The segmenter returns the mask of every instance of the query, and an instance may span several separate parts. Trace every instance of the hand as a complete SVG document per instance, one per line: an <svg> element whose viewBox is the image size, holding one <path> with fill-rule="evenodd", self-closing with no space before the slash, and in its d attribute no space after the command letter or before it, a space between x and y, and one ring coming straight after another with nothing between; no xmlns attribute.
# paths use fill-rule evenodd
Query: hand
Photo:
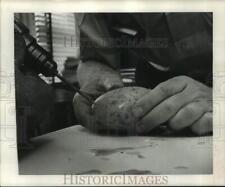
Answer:
<svg viewBox="0 0 225 187"><path fill-rule="evenodd" d="M198 135L202 135L207 133L212 132L212 89L206 86L201 83L190 78L185 76L178 76L160 84L152 90L147 93L139 100L136 103L133 110L134 113L140 120L137 125L137 131L140 133L145 133L149 132L154 128L161 124L166 122L171 129L175 131L179 131L185 128L190 128L194 133Z"/></svg>
<svg viewBox="0 0 225 187"><path fill-rule="evenodd" d="M89 61L90 62L80 63L79 65L77 74L78 76L78 81L81 87L81 91L83 91L89 95L93 99L95 99L104 93L108 91L116 88L123 87L123 84L119 73L115 70L114 70L107 66L97 62ZM92 120L91 105L87 100L78 94L76 94L73 101L74 108L75 114L80 124L84 126L88 127L94 130L94 124L92 124Z"/></svg>

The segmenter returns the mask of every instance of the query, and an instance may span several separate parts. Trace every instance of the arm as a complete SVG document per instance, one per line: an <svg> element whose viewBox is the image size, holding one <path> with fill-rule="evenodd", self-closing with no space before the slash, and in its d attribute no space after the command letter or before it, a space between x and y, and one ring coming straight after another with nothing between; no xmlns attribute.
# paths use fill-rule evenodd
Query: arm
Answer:
<svg viewBox="0 0 225 187"><path fill-rule="evenodd" d="M79 64L77 74L79 83L81 90L89 94L92 98L96 98L102 94L112 89L118 88L123 86L120 76L119 71L119 51L111 47L107 48L107 41L103 41L103 39L112 38L107 28L102 15L90 14L86 14L80 22L81 38L81 52L82 60ZM73 101L75 113L77 118L81 125L83 125L93 129L92 119L91 121L92 115L90 112L91 106L78 94L76 94Z"/></svg>

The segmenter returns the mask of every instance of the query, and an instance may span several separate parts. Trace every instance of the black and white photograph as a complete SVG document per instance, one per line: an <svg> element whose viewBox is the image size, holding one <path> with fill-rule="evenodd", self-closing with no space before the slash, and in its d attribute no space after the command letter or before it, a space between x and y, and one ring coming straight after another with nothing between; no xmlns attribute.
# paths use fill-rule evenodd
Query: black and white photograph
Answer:
<svg viewBox="0 0 225 187"><path fill-rule="evenodd" d="M213 175L213 91L213 12L68 12L64 13L50 12L14 12L14 61L15 83L16 118L17 147L19 175L157 175ZM167 178L161 178L161 184L167 183Z"/></svg>
<svg viewBox="0 0 225 187"><path fill-rule="evenodd" d="M206 0L126 0L122 1L70 0L0 0L0 169L0 186L221 186L225 185L225 55L225 0L216 1Z"/></svg>

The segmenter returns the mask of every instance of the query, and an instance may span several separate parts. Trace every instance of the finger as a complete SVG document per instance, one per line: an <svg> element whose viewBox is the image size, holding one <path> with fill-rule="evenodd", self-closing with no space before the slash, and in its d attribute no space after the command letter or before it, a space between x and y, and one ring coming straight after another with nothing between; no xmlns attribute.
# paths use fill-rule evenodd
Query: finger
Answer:
<svg viewBox="0 0 225 187"><path fill-rule="evenodd" d="M133 108L133 113L137 118L143 116L149 111L161 102L169 97L170 97L181 92L185 89L186 85L186 83L185 81L181 81L178 77L170 79L169 80L160 84L152 90L148 92L140 99L136 102Z"/></svg>
<svg viewBox="0 0 225 187"><path fill-rule="evenodd" d="M198 135L202 135L212 132L213 128L212 117L212 112L208 112L204 114L199 120L194 123L191 127L192 132L193 132Z"/></svg>
<svg viewBox="0 0 225 187"><path fill-rule="evenodd" d="M92 114L92 110L90 102L87 101L87 100L77 93L74 98L73 101L73 105L75 114L78 120L81 124L81 125L90 127L90 128L94 125L93 123Z"/></svg>
<svg viewBox="0 0 225 187"><path fill-rule="evenodd" d="M191 103L186 105L181 109L169 120L168 124L171 129L178 131L183 129L191 125L199 119L200 119L203 114L208 111L210 107L208 103L204 102L193 102Z"/></svg>
<svg viewBox="0 0 225 187"><path fill-rule="evenodd" d="M155 125L163 123L167 121L173 116L183 107L189 103L192 102L193 98L193 95L191 95L187 92L189 91L184 90L184 91L172 96L167 99L163 101L158 105L152 109L148 116L148 119L147 119L152 125L157 124Z"/></svg>
<svg viewBox="0 0 225 187"><path fill-rule="evenodd" d="M123 83L119 73L118 72L114 72L109 74L108 72L105 72L105 75L103 76L102 77L99 82L100 82L100 86L103 87L104 87L104 91L107 91L122 87L123 87Z"/></svg>
<svg viewBox="0 0 225 187"><path fill-rule="evenodd" d="M184 90L184 91L172 96L165 100L155 107L147 114L142 118L140 120L138 124L137 123L137 128L139 128L139 130L143 132L143 131L148 132L154 128L158 125L162 124L162 123L166 122L172 117L183 107L188 103L192 102L193 98L193 96L188 93L188 92Z"/></svg>
<svg viewBox="0 0 225 187"><path fill-rule="evenodd" d="M117 81L118 82L114 82L110 80L108 79L110 78L105 78L105 79L102 83L98 85L97 90L102 93L112 90L123 87L123 84L121 82Z"/></svg>

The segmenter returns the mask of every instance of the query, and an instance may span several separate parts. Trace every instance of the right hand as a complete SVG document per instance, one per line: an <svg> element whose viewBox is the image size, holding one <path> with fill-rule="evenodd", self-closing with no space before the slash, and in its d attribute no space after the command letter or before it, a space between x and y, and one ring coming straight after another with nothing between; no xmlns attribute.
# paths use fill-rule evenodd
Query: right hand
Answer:
<svg viewBox="0 0 225 187"><path fill-rule="evenodd" d="M123 87L123 85L119 72L118 72L103 64L97 62L91 61L83 63L79 64L77 72L78 81L80 86L80 90L84 92L94 100L101 95L110 90L112 90L118 88ZM92 120L91 105L87 100L77 93L74 97L73 102L73 103L75 114L80 124L94 130L94 125Z"/></svg>
<svg viewBox="0 0 225 187"><path fill-rule="evenodd" d="M203 135L211 133L213 129L212 122L212 88L208 87L205 85L189 77L185 76L178 76L161 83L138 100L134 106L133 115L140 119L137 126L137 131L140 133L147 133L161 124L166 123L170 130L175 131L180 131L189 128L194 134L199 135Z"/></svg>

